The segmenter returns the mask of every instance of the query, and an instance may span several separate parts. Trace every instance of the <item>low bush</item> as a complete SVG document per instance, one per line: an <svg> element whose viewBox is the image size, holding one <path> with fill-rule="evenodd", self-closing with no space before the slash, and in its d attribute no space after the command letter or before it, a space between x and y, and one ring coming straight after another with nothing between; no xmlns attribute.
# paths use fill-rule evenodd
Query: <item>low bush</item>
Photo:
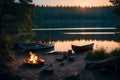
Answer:
<svg viewBox="0 0 120 80"><path fill-rule="evenodd" d="M120 54L120 48L117 48L108 53L107 53L105 49L102 48L94 51L88 52L88 55L87 53L86 59L95 60L102 60L110 57L119 56Z"/></svg>

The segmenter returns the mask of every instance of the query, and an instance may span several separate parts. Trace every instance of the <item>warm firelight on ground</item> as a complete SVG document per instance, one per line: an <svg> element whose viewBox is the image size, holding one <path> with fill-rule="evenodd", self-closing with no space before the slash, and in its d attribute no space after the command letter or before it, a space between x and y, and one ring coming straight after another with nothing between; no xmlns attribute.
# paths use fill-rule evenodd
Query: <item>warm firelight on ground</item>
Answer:
<svg viewBox="0 0 120 80"><path fill-rule="evenodd" d="M30 56L30 59L28 59L24 60L24 64L34 64L32 65L37 64L44 64L45 60L38 57L36 54L32 53L32 51L29 52Z"/></svg>

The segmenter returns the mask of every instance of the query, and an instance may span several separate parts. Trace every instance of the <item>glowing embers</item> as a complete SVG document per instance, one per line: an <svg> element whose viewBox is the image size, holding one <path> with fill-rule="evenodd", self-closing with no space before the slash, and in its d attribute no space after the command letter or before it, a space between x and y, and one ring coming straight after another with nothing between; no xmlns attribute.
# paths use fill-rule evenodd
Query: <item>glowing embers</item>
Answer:
<svg viewBox="0 0 120 80"><path fill-rule="evenodd" d="M30 51L29 53L30 55L30 59L28 59L24 60L23 65L31 67L39 67L44 65L45 60L40 58L35 54Z"/></svg>

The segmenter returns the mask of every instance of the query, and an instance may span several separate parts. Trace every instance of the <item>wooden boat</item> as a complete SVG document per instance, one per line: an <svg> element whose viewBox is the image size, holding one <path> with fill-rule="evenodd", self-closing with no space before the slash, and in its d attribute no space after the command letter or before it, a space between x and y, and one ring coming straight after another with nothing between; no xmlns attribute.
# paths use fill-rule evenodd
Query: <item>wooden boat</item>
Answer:
<svg viewBox="0 0 120 80"><path fill-rule="evenodd" d="M72 45L72 50L76 53L84 52L85 51L92 50L93 48L94 43L86 45L83 46L80 46Z"/></svg>
<svg viewBox="0 0 120 80"><path fill-rule="evenodd" d="M26 44L18 44L20 50L21 49L25 51L36 50L44 50L54 48L54 43L43 44L39 43L30 43Z"/></svg>

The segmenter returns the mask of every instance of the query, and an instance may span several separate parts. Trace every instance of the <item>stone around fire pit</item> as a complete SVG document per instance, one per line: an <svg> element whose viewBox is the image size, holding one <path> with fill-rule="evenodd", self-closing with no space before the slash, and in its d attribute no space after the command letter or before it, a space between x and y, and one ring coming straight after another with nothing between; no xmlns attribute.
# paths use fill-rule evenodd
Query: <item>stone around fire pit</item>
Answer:
<svg viewBox="0 0 120 80"><path fill-rule="evenodd" d="M45 66L43 67L42 72L43 73L48 74L52 74L54 71L54 67L53 69L52 64L51 64L47 66Z"/></svg>
<svg viewBox="0 0 120 80"><path fill-rule="evenodd" d="M36 60L36 63L33 63L33 61L31 61L28 59L24 60L23 65L23 66L32 67L40 67L44 66L44 60L39 58Z"/></svg>

